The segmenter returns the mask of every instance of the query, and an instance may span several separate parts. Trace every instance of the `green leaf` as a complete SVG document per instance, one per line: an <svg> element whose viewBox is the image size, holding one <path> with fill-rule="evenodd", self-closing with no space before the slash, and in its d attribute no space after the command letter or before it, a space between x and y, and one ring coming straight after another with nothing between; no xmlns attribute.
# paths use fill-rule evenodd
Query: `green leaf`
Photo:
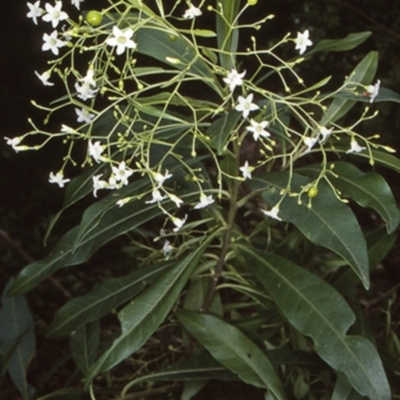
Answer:
<svg viewBox="0 0 400 400"><path fill-rule="evenodd" d="M206 380L202 380L186 381L184 384L181 397L181 400L190 400L207 384L209 380L205 379Z"/></svg>
<svg viewBox="0 0 400 400"><path fill-rule="evenodd" d="M229 71L235 67L235 58L232 54L237 51L239 35L239 29L235 28L236 23L235 22L239 10L240 0L224 0L218 3L222 8L222 16L216 13L217 39L221 66Z"/></svg>
<svg viewBox="0 0 400 400"><path fill-rule="evenodd" d="M384 151L372 150L372 156L373 160L379 164L384 166L395 171L395 172L400 173L400 159ZM368 152L360 152L362 153L352 154L352 156L353 156L370 159L370 156Z"/></svg>
<svg viewBox="0 0 400 400"><path fill-rule="evenodd" d="M97 321L79 326L76 331L71 334L70 343L70 348L72 357L77 365L84 375L86 374L93 363L97 354L100 336L100 326L98 321Z"/></svg>
<svg viewBox="0 0 400 400"><path fill-rule="evenodd" d="M156 283L140 295L132 302L118 313L122 328L122 333L114 342L111 347L104 352L88 373L87 380L88 385L97 374L108 370L128 357L141 347L154 332L164 320L178 298L183 288L207 247L214 238L215 234L209 237L202 245L197 248L174 267L159 278Z"/></svg>
<svg viewBox="0 0 400 400"><path fill-rule="evenodd" d="M115 205L117 200L136 193L142 189L144 182L140 180L110 195L91 206L86 210L80 226L75 227L63 236L53 251L46 258L28 265L19 274L10 291L11 295L23 293L31 289L53 273L61 268L82 263L88 259L98 248L116 237L134 229L162 213L156 204L145 204L143 200L133 201L121 208ZM163 205L167 212L175 207L174 203L166 201ZM198 196L197 193L180 196L186 200L191 200Z"/></svg>
<svg viewBox="0 0 400 400"><path fill-rule="evenodd" d="M123 277L110 279L96 287L93 291L81 297L71 300L58 311L53 322L49 326L47 332L47 336L53 338L60 337L69 333L79 325L97 320L108 313L113 309L133 298L145 288L146 284L151 283L172 266L171 262L165 263L165 262L156 265L135 270L131 273Z"/></svg>
<svg viewBox="0 0 400 400"><path fill-rule="evenodd" d="M210 352L212 356L228 369L237 374L245 382L254 386L268 389L273 393L276 398L281 400L287 398L283 389L282 384L274 368L269 360L259 348L238 329L218 318L210 315L202 314L186 311L179 311L177 315L180 321L189 332Z"/></svg>
<svg viewBox="0 0 400 400"><path fill-rule="evenodd" d="M366 338L344 335L355 320L354 314L344 299L328 284L316 276L283 258L277 255L253 249L248 246L238 245L239 249L246 259L247 263L267 292L276 303L290 323L299 331L313 339L317 353L333 368L344 373L351 384L360 394L368 396L374 400L391 400L389 385L379 356L373 345Z"/></svg>
<svg viewBox="0 0 400 400"><path fill-rule="evenodd" d="M228 114L225 114L221 117L213 122L207 130L206 134L212 139L212 143L217 151L219 156L221 155L228 143L228 139L240 118L241 114L235 110L231 110Z"/></svg>
<svg viewBox="0 0 400 400"><path fill-rule="evenodd" d="M378 52L372 51L360 62L350 75L349 82L359 83L367 85L370 84L376 73L378 62ZM338 97L333 100L327 111L322 118L320 124L324 126L334 122L347 113L354 105L356 101Z"/></svg>
<svg viewBox="0 0 400 400"><path fill-rule="evenodd" d="M367 32L352 33L348 35L342 39L333 39L321 40L314 48L306 54L309 55L315 52L328 51L344 51L351 50L363 43L367 38L371 36L372 32L366 31Z"/></svg>
<svg viewBox="0 0 400 400"><path fill-rule="evenodd" d="M361 206L365 208L368 207L372 208L379 213L382 218L387 224L387 230L389 234L395 231L399 224L400 217L393 194L388 184L380 174L373 172L364 173L352 164L345 162L335 162L333 171L339 177L329 177L333 185L341 191L343 197L349 197L357 202ZM318 176L320 172L320 168L316 165L311 165L300 170L314 177Z"/></svg>
<svg viewBox="0 0 400 400"><path fill-rule="evenodd" d="M324 182L320 182L318 195L313 199L311 209L304 204L299 206L296 198L286 196L280 206L279 216L285 221L291 222L313 243L328 248L346 260L361 280L367 289L369 285L369 268L366 243L358 222L350 208L338 200L332 192L331 188ZM289 181L289 172L272 172L263 174L251 180L248 185L254 190L260 190L264 199L270 206L274 206L281 198L280 192L285 189ZM309 178L294 173L292 177L291 186L291 192L299 192L301 187L309 183Z"/></svg>
<svg viewBox="0 0 400 400"><path fill-rule="evenodd" d="M12 283L11 279L4 289L2 297L2 307L0 310L0 340L2 352L5 356L8 372L14 384L24 400L28 400L32 399L35 393L35 389L27 382L26 375L27 369L36 349L33 327L34 322L26 300L24 296L8 297L6 294Z"/></svg>

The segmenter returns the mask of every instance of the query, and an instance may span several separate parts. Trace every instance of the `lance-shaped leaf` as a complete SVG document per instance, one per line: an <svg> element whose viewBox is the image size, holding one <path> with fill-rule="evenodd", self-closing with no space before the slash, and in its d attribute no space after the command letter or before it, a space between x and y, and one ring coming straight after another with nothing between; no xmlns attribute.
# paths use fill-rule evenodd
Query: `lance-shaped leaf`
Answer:
<svg viewBox="0 0 400 400"><path fill-rule="evenodd" d="M88 385L97 374L108 370L128 357L141 347L154 332L164 320L178 298L183 288L207 247L216 234L209 237L202 245L197 248L174 267L159 278L156 283L136 298L127 306L120 311L118 315L121 323L122 330L121 334L114 342L111 347L104 352L88 373L87 380Z"/></svg>
<svg viewBox="0 0 400 400"><path fill-rule="evenodd" d="M372 51L366 56L364 58L351 73L349 79L350 82L358 83L366 85L370 84L376 73L378 62L378 52ZM322 118L321 125L324 126L337 120L344 115L355 105L356 101L343 98L335 98Z"/></svg>
<svg viewBox="0 0 400 400"><path fill-rule="evenodd" d="M245 257L247 265L254 273L269 295L276 303L290 323L299 331L313 339L317 353L331 366L338 371L343 372L353 387L361 394L367 396L373 400L391 400L389 385L379 356L373 345L366 338L355 336L346 336L346 332L355 320L354 314L342 296L323 280L287 260L279 256L254 249L248 246L238 245L239 250Z"/></svg>
<svg viewBox="0 0 400 400"><path fill-rule="evenodd" d="M371 154L372 152L372 155L373 161L394 171L398 173L400 173L400 159L393 155L386 152L372 149ZM370 156L368 152L362 152L358 153L354 153L350 156L354 156L363 158L367 158L369 160L370 160Z"/></svg>
<svg viewBox="0 0 400 400"><path fill-rule="evenodd" d="M91 323L82 325L71 335L70 342L70 348L72 357L76 364L83 374L86 374L93 363L96 357L98 349L100 336L100 329L99 320Z"/></svg>
<svg viewBox="0 0 400 400"><path fill-rule="evenodd" d="M298 205L297 198L286 196L280 206L279 216L284 220L292 223L313 243L330 249L346 260L361 280L365 287L369 288L369 268L367 248L365 240L356 218L350 208L338 200L326 182L320 182L318 187L319 191L317 196L312 200L312 207L308 209L307 204ZM270 206L274 206L281 198L280 192L287 187L289 180L289 172L270 172L253 179L248 184L252 189L261 190L264 199ZM293 173L291 184L291 192L299 192L301 187L310 182L309 178Z"/></svg>
<svg viewBox="0 0 400 400"><path fill-rule="evenodd" d="M65 234L52 252L44 259L30 264L21 271L8 294L12 295L27 292L53 273L61 268L82 263L88 259L96 250L106 243L120 235L134 229L162 213L156 204L144 204L143 200L132 201L121 208L115 205L117 200L124 197L127 193L122 192L110 195L87 209L81 225L74 228ZM168 211L174 208L175 204L167 200L162 206ZM198 194L181 195L186 200L192 201ZM135 192L141 185L132 184L131 193ZM93 214L99 217L93 219ZM79 243L75 242L79 237Z"/></svg>
<svg viewBox="0 0 400 400"><path fill-rule="evenodd" d="M352 33L341 39L331 39L321 40L314 48L306 54L309 55L315 52L326 51L347 51L353 49L365 41L372 33L372 32L367 31L365 32Z"/></svg>
<svg viewBox="0 0 400 400"><path fill-rule="evenodd" d="M169 262L139 269L127 275L119 278L112 278L97 287L91 292L83 296L70 301L57 312L54 320L49 327L47 333L47 337L59 337L68 334L79 325L97 320L109 312L116 307L130 300L143 290L147 283L152 283L173 264Z"/></svg>
<svg viewBox="0 0 400 400"><path fill-rule="evenodd" d="M214 358L228 369L237 374L245 382L254 386L267 389L272 392L276 399L283 400L287 398L280 380L273 366L270 361L266 356L250 339L239 330L233 326L216 317L209 315L186 311L179 311L177 315L179 319L184 326L211 354Z"/></svg>
<svg viewBox="0 0 400 400"><path fill-rule="evenodd" d="M11 279L7 284L4 290L1 301L0 318L0 338L1 348L6 366L12 380L24 400L29 400L33 398L35 390L27 381L26 376L28 366L35 352L35 335L33 329L34 322L26 300L24 296L7 297L7 292L12 283Z"/></svg>
<svg viewBox="0 0 400 400"><path fill-rule="evenodd" d="M399 224L400 217L393 194L389 186L383 177L374 171L366 173L362 172L352 164L345 162L335 162L333 170L337 176L330 177L332 184L341 191L342 196L351 198L363 207L370 207L379 213L382 218L387 224L387 233L393 233ZM308 175L315 177L320 173L320 169L318 165L312 165L300 169Z"/></svg>

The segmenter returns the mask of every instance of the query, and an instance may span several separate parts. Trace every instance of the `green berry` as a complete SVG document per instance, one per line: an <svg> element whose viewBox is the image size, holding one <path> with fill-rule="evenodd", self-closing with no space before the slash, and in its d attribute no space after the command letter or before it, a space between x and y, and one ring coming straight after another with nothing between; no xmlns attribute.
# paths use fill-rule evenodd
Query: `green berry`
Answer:
<svg viewBox="0 0 400 400"><path fill-rule="evenodd" d="M313 198L317 196L318 194L318 188L316 187L312 187L308 190L307 194L309 198Z"/></svg>
<svg viewBox="0 0 400 400"><path fill-rule="evenodd" d="M101 24L102 20L102 14L99 12L95 10L92 10L88 12L86 16L86 20L89 24L93 26L97 26Z"/></svg>
<svg viewBox="0 0 400 400"><path fill-rule="evenodd" d="M247 0L247 4L251 6L256 5L258 2L258 0Z"/></svg>

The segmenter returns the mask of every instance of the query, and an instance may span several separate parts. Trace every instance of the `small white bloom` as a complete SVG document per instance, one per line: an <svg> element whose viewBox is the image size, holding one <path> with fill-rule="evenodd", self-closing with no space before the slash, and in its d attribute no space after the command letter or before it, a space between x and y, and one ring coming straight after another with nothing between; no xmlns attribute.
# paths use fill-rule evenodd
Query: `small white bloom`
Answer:
<svg viewBox="0 0 400 400"><path fill-rule="evenodd" d="M125 197L125 198L118 200L116 203L120 208L131 201L132 197Z"/></svg>
<svg viewBox="0 0 400 400"><path fill-rule="evenodd" d="M252 119L250 121L251 126L246 127L247 130L253 133L253 137L256 142L259 138L261 136L265 138L271 136L269 132L264 129L269 126L269 122L267 121L258 122Z"/></svg>
<svg viewBox="0 0 400 400"><path fill-rule="evenodd" d="M96 197L97 197L97 191L108 187L108 182L103 180L100 180L100 178L102 175L103 174L99 174L92 177L93 183L93 196Z"/></svg>
<svg viewBox="0 0 400 400"><path fill-rule="evenodd" d="M20 150L24 150L24 147L26 146L19 146L19 143L20 145L22 139L20 137L16 137L12 138L4 137L4 139L8 142L6 143L12 147L14 151L18 152Z"/></svg>
<svg viewBox="0 0 400 400"><path fill-rule="evenodd" d="M312 42L309 38L309 32L310 31L306 30L302 33L298 32L297 34L297 38L295 39L296 45L295 49L298 50L300 55L303 54L308 46L312 46L313 43Z"/></svg>
<svg viewBox="0 0 400 400"><path fill-rule="evenodd" d="M184 218L185 219L181 219L174 217L172 217L172 222L177 227L173 229L174 232L178 232L183 226L185 223L187 219L188 215L186 214Z"/></svg>
<svg viewBox="0 0 400 400"><path fill-rule="evenodd" d="M168 257L172 251L173 250L173 246L171 244L168 240L165 240L162 250L165 257Z"/></svg>
<svg viewBox="0 0 400 400"><path fill-rule="evenodd" d="M71 0L71 4L75 6L79 11L80 9L80 3L81 3L85 0Z"/></svg>
<svg viewBox="0 0 400 400"><path fill-rule="evenodd" d="M183 16L184 19L194 19L194 18L202 15L202 11L197 7L193 6L193 4L189 3L189 7L185 12Z"/></svg>
<svg viewBox="0 0 400 400"><path fill-rule="evenodd" d="M89 154L95 161L97 163L104 160L104 157L101 156L104 150L104 145L103 147L100 143L100 141L97 141L93 144L91 140L89 140L88 145L88 150Z"/></svg>
<svg viewBox="0 0 400 400"><path fill-rule="evenodd" d="M194 208L197 209L201 209L206 207L209 205L213 204L215 200L213 199L212 195L210 195L208 196L203 193L201 193L199 203L196 204Z"/></svg>
<svg viewBox="0 0 400 400"><path fill-rule="evenodd" d="M33 22L37 25L37 18L42 16L44 12L44 10L40 8L40 0L38 0L33 4L28 2L27 5L29 9L29 11L27 15L28 18L32 18Z"/></svg>
<svg viewBox="0 0 400 400"><path fill-rule="evenodd" d="M376 81L378 82L374 85L369 85L367 89L368 94L369 92L370 98L370 103L372 103L378 95L379 93L381 81L379 80Z"/></svg>
<svg viewBox="0 0 400 400"><path fill-rule="evenodd" d="M304 143L308 148L306 152L310 152L313 146L317 143L318 139L318 137L313 138L309 137L307 137L304 139Z"/></svg>
<svg viewBox="0 0 400 400"><path fill-rule="evenodd" d="M235 108L237 111L242 112L243 118L247 118L251 111L253 111L259 109L259 106L253 103L252 104L253 98L253 94L250 94L245 98L241 96L238 97L238 103Z"/></svg>
<svg viewBox="0 0 400 400"><path fill-rule="evenodd" d="M96 83L94 79L94 75L95 71L92 69L88 69L87 73L86 74L83 78L79 79L79 81L90 86L96 87Z"/></svg>
<svg viewBox="0 0 400 400"><path fill-rule="evenodd" d="M153 171L153 175L155 182L156 180L157 186L159 188L163 185L165 181L173 176L171 173L170 175L167 169L164 175L158 172L154 173Z"/></svg>
<svg viewBox="0 0 400 400"><path fill-rule="evenodd" d="M227 77L222 80L229 85L230 92L234 91L235 87L237 86L241 86L243 83L243 77L245 76L246 72L246 71L243 72L239 74L236 69L232 69L229 73Z"/></svg>
<svg viewBox="0 0 400 400"><path fill-rule="evenodd" d="M244 165L238 169L242 172L242 174L244 179L252 179L252 175L251 174L255 167L249 166L249 164L247 160Z"/></svg>
<svg viewBox="0 0 400 400"><path fill-rule="evenodd" d="M173 194L169 194L169 199L175 203L178 208L180 208L181 204L182 204L185 202L179 198L175 195Z"/></svg>
<svg viewBox="0 0 400 400"><path fill-rule="evenodd" d="M60 21L68 19L68 14L65 12L61 10L62 5L62 1L57 1L54 7L50 4L46 2L45 7L47 13L42 18L44 21L52 23L52 27L55 28L57 27Z"/></svg>
<svg viewBox="0 0 400 400"><path fill-rule="evenodd" d="M111 175L109 178L109 179L105 188L109 190L113 190L121 188L123 185L123 183L118 181L115 176Z"/></svg>
<svg viewBox="0 0 400 400"><path fill-rule="evenodd" d="M106 42L109 46L118 47L116 51L117 55L121 55L127 48L135 49L137 46L135 42L131 38L135 32L129 28L124 31L120 30L117 26L114 26L112 32L114 36L106 40Z"/></svg>
<svg viewBox="0 0 400 400"><path fill-rule="evenodd" d="M70 134L74 134L75 132L76 131L72 128L64 124L62 124L61 127L61 132Z"/></svg>
<svg viewBox="0 0 400 400"><path fill-rule="evenodd" d="M282 220L278 215L279 211L280 211L279 207L275 206L269 211L264 210L260 210L266 215L277 220L282 221Z"/></svg>
<svg viewBox="0 0 400 400"><path fill-rule="evenodd" d="M321 127L319 133L322 135L322 139L321 137L320 142L323 142L331 135L333 128L328 129L325 127Z"/></svg>
<svg viewBox="0 0 400 400"><path fill-rule="evenodd" d="M121 182L123 186L128 184L128 178L133 174L133 170L132 170L126 166L124 161L123 161L116 167L112 166L112 170L116 180L116 182Z"/></svg>
<svg viewBox="0 0 400 400"><path fill-rule="evenodd" d="M165 195L164 197L158 189L154 189L152 192L152 200L147 201L144 203L149 204L151 204L162 201L163 200L167 197Z"/></svg>
<svg viewBox="0 0 400 400"><path fill-rule="evenodd" d="M75 108L75 111L77 115L77 121L80 122L90 123L92 119L93 119L95 115L88 112L88 110L84 108L78 109L80 108Z"/></svg>
<svg viewBox="0 0 400 400"><path fill-rule="evenodd" d="M55 176L52 171L50 174L49 181L49 182L58 184L60 188L64 187L64 184L70 181L70 179L64 179L64 176L62 171L59 171Z"/></svg>
<svg viewBox="0 0 400 400"><path fill-rule="evenodd" d="M46 51L51 50L54 55L58 55L59 53L59 48L65 46L65 43L61 40L57 38L57 34L58 34L56 30L55 30L49 35L46 33L44 33L43 38L44 43L43 43L42 47L42 51Z"/></svg>
<svg viewBox="0 0 400 400"><path fill-rule="evenodd" d="M354 138L351 141L351 147L346 153L360 152L366 149L366 147L361 147Z"/></svg>
<svg viewBox="0 0 400 400"><path fill-rule="evenodd" d="M77 96L80 98L85 101L86 100L94 97L98 91L100 89L92 89L88 83L84 83L81 85L79 85L76 81L75 86L75 88L77 92Z"/></svg>
<svg viewBox="0 0 400 400"><path fill-rule="evenodd" d="M43 85L48 86L52 86L55 84L51 82L49 82L50 74L50 72L48 71L43 72L45 73L40 74L36 71L34 71L34 72L39 79L40 79L43 84Z"/></svg>

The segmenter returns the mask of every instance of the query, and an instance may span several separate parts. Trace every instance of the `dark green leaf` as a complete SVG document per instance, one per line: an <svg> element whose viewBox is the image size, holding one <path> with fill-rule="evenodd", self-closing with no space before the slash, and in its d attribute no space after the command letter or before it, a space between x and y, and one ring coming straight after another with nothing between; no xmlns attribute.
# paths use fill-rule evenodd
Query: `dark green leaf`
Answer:
<svg viewBox="0 0 400 400"><path fill-rule="evenodd" d="M311 54L315 52L324 51L344 51L351 50L359 45L365 41L373 32L365 31L367 32L352 33L341 39L331 39L321 40L315 47L315 48L309 51L307 55Z"/></svg>
<svg viewBox="0 0 400 400"><path fill-rule="evenodd" d="M238 375L242 381L257 387L265 388L271 391L277 399L281 400L287 398L283 389L282 384L274 368L269 360L259 348L238 329L218 318L210 315L202 314L186 311L179 311L177 315L179 319L184 326L211 354L218 361L227 368Z"/></svg>

